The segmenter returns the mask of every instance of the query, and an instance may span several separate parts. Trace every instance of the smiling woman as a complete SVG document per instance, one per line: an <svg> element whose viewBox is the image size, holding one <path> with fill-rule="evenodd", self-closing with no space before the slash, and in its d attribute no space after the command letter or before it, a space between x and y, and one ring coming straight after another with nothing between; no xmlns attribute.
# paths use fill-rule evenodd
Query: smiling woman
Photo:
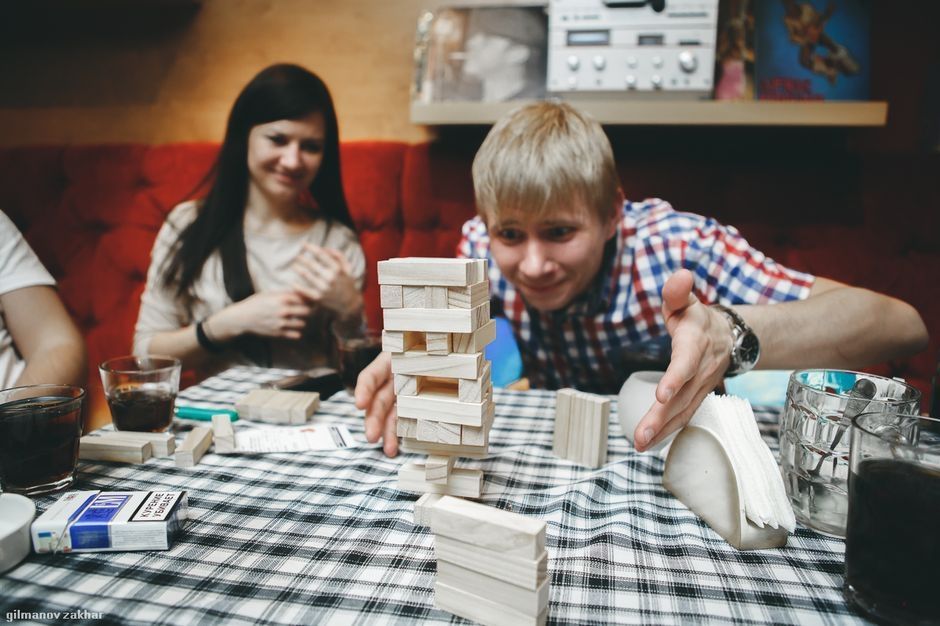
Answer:
<svg viewBox="0 0 940 626"><path fill-rule="evenodd" d="M187 367L199 367L207 373L240 363L306 369L332 362L331 323L361 328L363 304L361 292L366 263L350 218L341 182L338 130L332 99L325 84L316 75L296 65L279 64L264 69L247 84L233 105L219 157L207 180L209 191L204 199L179 205L169 215L156 240L135 334L135 354L166 354L180 358Z"/></svg>

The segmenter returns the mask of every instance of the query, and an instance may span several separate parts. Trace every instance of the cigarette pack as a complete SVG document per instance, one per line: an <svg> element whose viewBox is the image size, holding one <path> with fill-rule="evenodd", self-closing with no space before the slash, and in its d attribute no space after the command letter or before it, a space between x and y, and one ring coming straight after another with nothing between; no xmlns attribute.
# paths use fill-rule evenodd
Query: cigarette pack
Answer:
<svg viewBox="0 0 940 626"><path fill-rule="evenodd" d="M169 549L186 520L188 503L186 492L157 491L145 492L122 492L76 491L65 494L33 522L31 529L34 549L37 553L64 552L158 550Z"/></svg>

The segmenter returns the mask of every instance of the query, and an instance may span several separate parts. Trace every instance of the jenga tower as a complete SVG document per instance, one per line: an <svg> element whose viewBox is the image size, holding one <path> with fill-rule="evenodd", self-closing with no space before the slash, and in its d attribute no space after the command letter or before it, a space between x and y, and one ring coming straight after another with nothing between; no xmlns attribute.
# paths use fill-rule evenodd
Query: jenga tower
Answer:
<svg viewBox="0 0 940 626"><path fill-rule="evenodd" d="M429 454L427 464L407 463L399 472L399 487L404 490L476 498L482 494L483 471L454 468L454 457L483 457L488 451L488 437L494 414L489 361L484 359L483 350L495 337L495 323L490 319L489 288L484 260L433 258L402 258L378 262L378 273L384 317L383 350L391 353L395 392L397 397L398 431L404 450Z"/></svg>

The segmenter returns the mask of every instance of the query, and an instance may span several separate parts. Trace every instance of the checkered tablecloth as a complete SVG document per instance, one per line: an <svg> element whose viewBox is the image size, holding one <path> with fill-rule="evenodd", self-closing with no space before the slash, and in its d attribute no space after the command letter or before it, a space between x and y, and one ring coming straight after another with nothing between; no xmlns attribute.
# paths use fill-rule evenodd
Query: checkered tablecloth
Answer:
<svg viewBox="0 0 940 626"><path fill-rule="evenodd" d="M139 624L328 624L447 623L459 619L433 607L434 553L431 532L412 524L413 495L396 489L397 470L412 454L387 459L376 445L322 453L286 453L250 456L206 455L194 469L176 468L170 459L152 459L140 466L80 461L77 488L111 490L187 489L192 520L173 548L169 551L35 555L0 577L0 620L14 612L84 611L112 622ZM737 552L661 487L662 459L636 453L620 434L613 400L608 464L598 470L580 468L551 454L555 393L496 391L497 411L487 460L460 460L460 466L485 470L484 502L547 521L550 585L549 623L687 623L796 624L861 623L842 598L843 542L800 528L784 549ZM322 423L344 423L361 439L362 417L344 391L322 404L314 419ZM758 411L764 435L776 451L775 414ZM36 501L41 511L56 499L51 495Z"/></svg>

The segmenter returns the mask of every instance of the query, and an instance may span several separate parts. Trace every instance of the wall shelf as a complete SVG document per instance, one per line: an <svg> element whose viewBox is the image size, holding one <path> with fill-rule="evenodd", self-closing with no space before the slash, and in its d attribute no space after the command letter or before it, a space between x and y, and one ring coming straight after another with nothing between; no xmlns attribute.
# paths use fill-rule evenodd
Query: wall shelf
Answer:
<svg viewBox="0 0 940 626"><path fill-rule="evenodd" d="M878 127L886 124L888 104L882 101L812 101L757 101L741 102L719 101L663 101L645 100L639 101L572 99L568 101L590 113L604 125L680 125L791 126ZM433 125L470 125L491 124L508 111L521 105L522 101L493 103L465 102L431 103L411 103L411 121L416 124Z"/></svg>

